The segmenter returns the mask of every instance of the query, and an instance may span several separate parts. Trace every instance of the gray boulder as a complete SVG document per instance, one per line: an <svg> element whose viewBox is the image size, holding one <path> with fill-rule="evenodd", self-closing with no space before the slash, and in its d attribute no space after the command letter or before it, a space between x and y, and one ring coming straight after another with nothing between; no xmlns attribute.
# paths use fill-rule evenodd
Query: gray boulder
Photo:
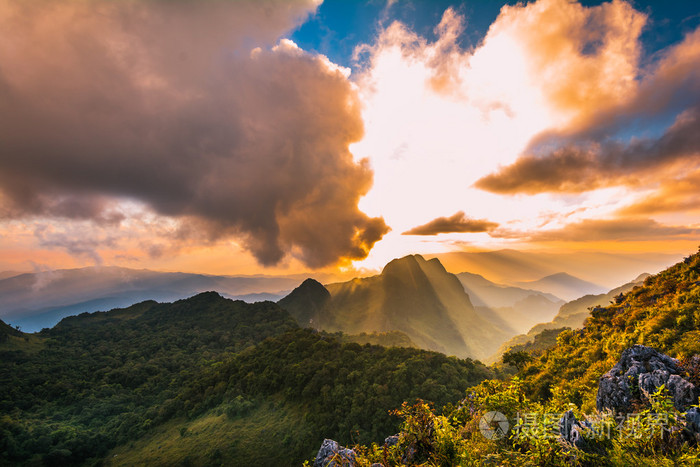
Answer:
<svg viewBox="0 0 700 467"><path fill-rule="evenodd" d="M387 447L391 447L397 445L399 441L399 435L393 435L387 437L384 442Z"/></svg>
<svg viewBox="0 0 700 467"><path fill-rule="evenodd" d="M568 410L559 421L559 430L561 439L569 444L581 449L586 448L586 440L584 434L586 430L592 428L592 424L587 421L578 421L575 416L572 410Z"/></svg>
<svg viewBox="0 0 700 467"><path fill-rule="evenodd" d="M356 466L354 450L345 448L339 445L336 441L325 438L316 456L313 466L316 467L354 467Z"/></svg>
<svg viewBox="0 0 700 467"><path fill-rule="evenodd" d="M700 442L700 409L697 407L693 407L687 411L685 415L686 428L687 432L692 440L696 442Z"/></svg>
<svg viewBox="0 0 700 467"><path fill-rule="evenodd" d="M665 385L677 409L683 411L693 404L697 404L700 389L681 376L681 371L676 360L649 347L641 345L636 345L624 350L618 363L600 379L597 397L597 409L601 411L607 409L620 412L629 411L634 400L644 400L647 394L653 394L660 386Z"/></svg>

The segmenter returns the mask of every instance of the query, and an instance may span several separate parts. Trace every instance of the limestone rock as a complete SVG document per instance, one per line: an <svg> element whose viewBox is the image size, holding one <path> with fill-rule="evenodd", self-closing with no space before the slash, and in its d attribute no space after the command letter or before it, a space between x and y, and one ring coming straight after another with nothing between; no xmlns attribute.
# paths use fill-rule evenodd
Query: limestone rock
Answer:
<svg viewBox="0 0 700 467"><path fill-rule="evenodd" d="M354 467L356 466L354 450L345 448L339 445L336 441L325 438L316 456L313 466L316 467Z"/></svg>
<svg viewBox="0 0 700 467"><path fill-rule="evenodd" d="M578 421L575 416L572 410L568 410L559 421L559 429L561 438L568 443L580 449L584 448L586 444L586 440L584 436L585 429L591 429L592 427L591 423L587 421Z"/></svg>
<svg viewBox="0 0 700 467"><path fill-rule="evenodd" d="M393 435L387 437L384 442L387 447L391 447L396 445L399 441L399 435Z"/></svg>
<svg viewBox="0 0 700 467"><path fill-rule="evenodd" d="M700 389L682 377L680 369L676 360L649 347L641 345L636 345L624 350L617 364L600 379L597 397L597 407L599 411L610 409L620 412L628 411L634 399L642 399L656 391L661 385L665 385L677 409L683 411L693 404L697 404Z"/></svg>
<svg viewBox="0 0 700 467"><path fill-rule="evenodd" d="M696 442L700 441L700 409L697 407L693 407L689 409L685 415L686 429L691 438Z"/></svg>

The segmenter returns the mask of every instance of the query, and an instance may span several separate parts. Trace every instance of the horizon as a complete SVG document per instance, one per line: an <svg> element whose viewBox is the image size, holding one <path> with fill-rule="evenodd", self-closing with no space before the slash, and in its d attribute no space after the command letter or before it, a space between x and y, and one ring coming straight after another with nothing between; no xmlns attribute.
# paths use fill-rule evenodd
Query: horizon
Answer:
<svg viewBox="0 0 700 467"><path fill-rule="evenodd" d="M158 269L97 264L84 266L52 269L36 267L30 270L0 270L0 281L28 274L35 275L43 288L54 281L37 278L55 273L90 269L103 270L113 269L162 274L178 274L227 278L281 278L301 280L312 279L327 285L346 282L361 278L368 278L380 275L389 263L417 255L427 262L436 258L448 273L456 275L465 274L479 276L496 285L511 287L524 287L545 279L561 276L580 280L605 289L612 289L636 280L643 275L654 275L677 263L687 256L670 254L590 252L585 253L588 264L580 264L583 257L577 252L535 252L510 249L465 252L459 251L442 254L428 254L412 253L391 259L379 269L354 269L338 272L305 271L283 274L256 273L252 274L216 274L205 272ZM260 290L266 293L280 293L280 290ZM605 256L606 261L601 264L599 256ZM517 260L508 257L518 255ZM522 275L525 268L527 273Z"/></svg>
<svg viewBox="0 0 700 467"><path fill-rule="evenodd" d="M416 253L428 258L452 254L508 250L545 255L638 255L681 257L696 252L700 230L700 13L690 2L615 1L431 2L393 0L357 2L303 0L267 5L257 2L178 3L136 2L132 5L59 1L31 4L0 0L0 26L6 39L0 49L0 111L7 123L0 131L0 271L35 271L100 266L215 275L322 275L341 278L372 275L393 259Z"/></svg>

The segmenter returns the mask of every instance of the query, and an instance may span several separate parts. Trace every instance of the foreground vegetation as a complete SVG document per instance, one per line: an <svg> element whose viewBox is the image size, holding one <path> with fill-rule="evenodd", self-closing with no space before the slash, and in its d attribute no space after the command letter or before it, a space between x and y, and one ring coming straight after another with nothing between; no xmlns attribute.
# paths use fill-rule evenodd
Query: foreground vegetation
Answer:
<svg viewBox="0 0 700 467"><path fill-rule="evenodd" d="M683 431L683 415L676 410L662 390L652 396L650 404L622 423L609 414L602 414L584 434L586 443L580 448L560 440L558 422L564 412L572 409L579 420L584 414L572 404L560 405L554 399L544 402L529 400L523 389L523 382L517 377L510 381L487 381L469 392L464 404L456 408L449 406L437 413L430 404L420 401L413 404L405 404L396 412L403 420L397 445L390 447L386 445L355 446L357 466L364 467L377 463L387 466L415 465L428 466L481 466L486 465L529 466L695 466L700 465L700 450L696 444L689 443ZM493 432L483 430L482 417L493 411L507 415L509 430L505 436L489 438Z"/></svg>

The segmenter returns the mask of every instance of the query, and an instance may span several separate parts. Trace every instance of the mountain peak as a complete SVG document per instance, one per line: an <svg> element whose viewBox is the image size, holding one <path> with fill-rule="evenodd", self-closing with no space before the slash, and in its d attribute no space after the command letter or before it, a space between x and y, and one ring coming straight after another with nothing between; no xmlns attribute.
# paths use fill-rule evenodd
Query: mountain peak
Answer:
<svg viewBox="0 0 700 467"><path fill-rule="evenodd" d="M382 271L381 275L393 274L412 270L428 268L432 272L436 272L444 274L448 274L448 272L438 258L433 258L427 261L421 254L412 254L403 257L394 259L385 265Z"/></svg>
<svg viewBox="0 0 700 467"><path fill-rule="evenodd" d="M564 272L552 274L535 281L521 282L515 283L515 285L523 287L531 288L538 291L550 293L565 300L570 301L589 294L595 295L606 293L608 290L600 285L586 281Z"/></svg>
<svg viewBox="0 0 700 467"><path fill-rule="evenodd" d="M560 273L555 273L541 278L540 281L549 280L570 280L568 281L575 280L577 281L581 279L579 279L565 272L558 272Z"/></svg>
<svg viewBox="0 0 700 467"><path fill-rule="evenodd" d="M185 301L195 303L204 303L213 302L221 300L228 300L221 295L217 292L213 291L206 291L197 294L185 299L179 301Z"/></svg>
<svg viewBox="0 0 700 467"><path fill-rule="evenodd" d="M481 358L490 354L493 342L498 342L503 336L502 330L482 318L476 311L458 278L446 270L438 258L427 260L422 256L415 254L395 259L388 263L379 275L343 283L329 284L328 289L331 295L329 306L315 323L325 330L342 330L351 334L375 331L402 331L420 347L440 351L452 355Z"/></svg>
<svg viewBox="0 0 700 467"><path fill-rule="evenodd" d="M277 302L279 306L289 312L297 321L300 325L305 326L312 323L314 319L318 322L318 317L331 298L329 291L319 282L309 277L297 287L288 295Z"/></svg>
<svg viewBox="0 0 700 467"><path fill-rule="evenodd" d="M642 282L647 278L651 276L651 274L647 273L642 273L633 280L632 282Z"/></svg>
<svg viewBox="0 0 700 467"><path fill-rule="evenodd" d="M323 300L330 298L330 294L323 284L312 278L307 278L287 296L279 301L281 302L290 297L302 297L300 296Z"/></svg>
<svg viewBox="0 0 700 467"><path fill-rule="evenodd" d="M397 268L408 267L413 267L420 263L424 263L425 259L421 255L417 254L412 254L399 258L395 258L385 265L382 271L382 275Z"/></svg>

